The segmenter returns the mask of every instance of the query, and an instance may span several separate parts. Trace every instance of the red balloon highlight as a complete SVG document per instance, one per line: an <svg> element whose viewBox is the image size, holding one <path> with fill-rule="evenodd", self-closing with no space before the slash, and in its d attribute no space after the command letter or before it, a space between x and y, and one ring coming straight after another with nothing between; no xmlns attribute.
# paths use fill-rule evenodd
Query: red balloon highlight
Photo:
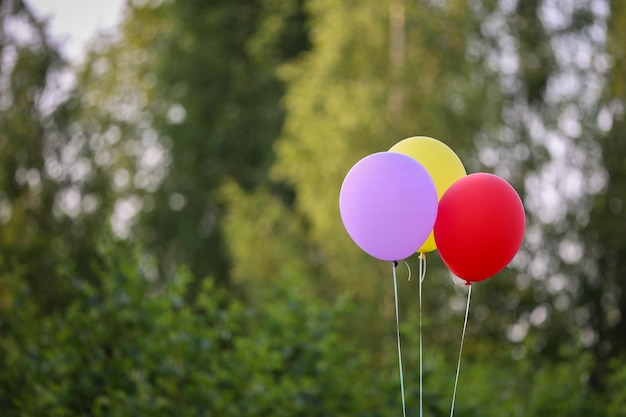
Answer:
<svg viewBox="0 0 626 417"><path fill-rule="evenodd" d="M482 281L498 273L511 261L518 251L523 241L525 226L525 213L520 197L510 184L496 175L484 173L477 173L463 177L450 186L440 199L437 217L434 228L434 237L440 256L450 271L460 278L470 282Z"/></svg>

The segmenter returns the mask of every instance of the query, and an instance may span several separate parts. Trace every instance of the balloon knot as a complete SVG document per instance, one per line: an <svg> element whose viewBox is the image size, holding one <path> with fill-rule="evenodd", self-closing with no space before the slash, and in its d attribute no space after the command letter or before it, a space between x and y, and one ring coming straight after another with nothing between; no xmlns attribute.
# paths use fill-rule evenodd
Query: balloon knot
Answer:
<svg viewBox="0 0 626 417"><path fill-rule="evenodd" d="M471 281L467 280L466 279L465 286L470 286L471 285Z"/></svg>
<svg viewBox="0 0 626 417"><path fill-rule="evenodd" d="M393 261L392 264L393 262L393 267L396 268L397 268L398 264L398 261Z"/></svg>

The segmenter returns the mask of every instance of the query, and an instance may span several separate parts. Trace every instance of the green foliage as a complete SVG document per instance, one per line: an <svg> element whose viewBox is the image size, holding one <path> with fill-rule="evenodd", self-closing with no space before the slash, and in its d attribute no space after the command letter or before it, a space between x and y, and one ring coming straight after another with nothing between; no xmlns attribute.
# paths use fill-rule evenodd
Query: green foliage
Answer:
<svg viewBox="0 0 626 417"><path fill-rule="evenodd" d="M171 2L132 8L124 30L130 37L139 32L147 34L137 46L138 51L150 51L150 70L156 81L153 90L159 109L149 102L145 103L153 117L151 125L169 144L167 175L152 196L153 202L151 209L142 211L137 227L139 233L147 237L148 247L163 259L163 270L182 261L197 276L211 275L223 283L230 281L230 258L225 246L221 221L229 206L219 198L219 188L231 179L248 191L267 182L267 172L273 160L272 145L280 133L284 117L284 110L280 102L285 89L284 84L277 76L276 67L308 48L306 17L301 0L279 1L253 1ZM135 18L152 23L149 31L137 27Z"/></svg>
<svg viewBox="0 0 626 417"><path fill-rule="evenodd" d="M468 358L463 365L458 400L459 408L468 416L498 415L517 416L572 416L603 415L601 404L588 383L588 377L591 370L591 363L587 354L571 357L555 362L545 362L539 357L531 357L516 361L508 355L499 355L495 354L488 357Z"/></svg>
<svg viewBox="0 0 626 417"><path fill-rule="evenodd" d="M331 304L313 295L301 279L284 277L269 284L261 303L254 307L234 298L209 279L191 299L187 296L194 278L182 270L162 282L150 279L152 265L138 259L127 246L106 244L97 246L101 258L106 260L96 273L102 285L96 287L70 269L58 271L70 284L75 297L63 310L42 318L28 298L27 287L15 288L15 297L0 310L0 405L4 416L125 416L134 415L173 416L394 416L401 410L395 339L374 357L350 329L359 318L362 306L341 298ZM469 333L460 378L455 415L491 417L526 415L548 416L621 415L620 400L611 393L622 392L623 366L617 362L609 387L606 414L601 395L591 392L587 379L592 365L589 355L564 354L561 361L551 363L531 354L512 359L508 343L490 345ZM459 342L434 345L426 339L424 359L424 409L429 415L448 416ZM418 416L419 394L417 315L407 315L402 330L408 416ZM388 335L395 334L394 320L378 316ZM426 330L433 324L427 319Z"/></svg>
<svg viewBox="0 0 626 417"><path fill-rule="evenodd" d="M287 0L130 2L120 38L96 41L69 100L47 108L52 79L61 62L53 45L46 43L45 28L20 0L1 1L0 260L0 407L3 416L247 415L252 416L392 416L400 412L391 270L361 252L345 234L337 210L338 187L349 168L365 154L385 150L404 137L423 133L441 139L458 152L469 171L491 170L511 180L524 196L529 216L528 243L511 269L475 287L455 413L460 416L623 416L626 314L623 228L625 129L624 4L616 0L603 12L602 2L564 2L562 11L552 1L383 1ZM435 254L429 255L424 304L425 409L429 415L448 416L465 291L451 285L449 275ZM418 381L416 281L399 283L408 415L417 416ZM117 236L145 243L139 256L128 244L99 245L108 218ZM551 217L541 212L540 189L559 195L558 213ZM6 29L17 20L29 33L26 42ZM563 178L580 173L578 190ZM579 258L567 254L572 247L581 249Z"/></svg>
<svg viewBox="0 0 626 417"><path fill-rule="evenodd" d="M492 121L498 103L497 86L488 82L492 74L477 71L479 66L465 60L467 34L478 26L479 18L461 1L446 2L445 6L415 2L388 1L371 3L326 1L310 2L312 50L301 58L279 69L288 86L285 98L287 116L281 137L276 146L277 160L272 169L272 177L294 188L297 215L305 219L307 237L312 249L308 261L321 271L320 285L324 287L331 282L343 291L358 291L370 301L382 291L376 284L381 270L354 245L343 229L337 205L341 183L351 166L367 154L388 150L393 144L409 136L428 135L441 139L462 155L469 167L478 165L472 157L473 139L481 128ZM392 15L401 9L401 26L395 28ZM404 39L398 47L396 37ZM486 94L493 96L491 100L484 100Z"/></svg>
<svg viewBox="0 0 626 417"><path fill-rule="evenodd" d="M20 296L0 316L0 403L4 416L46 415L53 416L93 415L98 416L158 415L281 416L306 415L312 416L385 415L389 381L376 374L354 340L343 337L351 307L344 302L329 304L310 297L297 279L275 283L265 304L255 310L229 297L225 291L207 280L191 302L186 300L192 276L182 271L161 284L149 280L127 252L108 248L100 254L108 261L99 273L102 285L98 288L79 276L67 273L76 297L63 310L45 318L38 317L33 305Z"/></svg>
<svg viewBox="0 0 626 417"><path fill-rule="evenodd" d="M82 208L84 202L76 193L87 177L98 177L87 159L71 160L79 140L85 141L85 137L66 135L67 131L76 130L73 118L77 114L74 103L64 101L54 89L64 67L64 63L55 45L49 41L44 23L37 20L26 3L19 0L1 2L0 13L0 98L0 270L25 279L29 286L32 296L42 310L52 310L67 299L62 286L50 275L56 264L70 258L82 269L87 270L94 259L91 240L104 229L102 219L107 213L102 209L97 217L85 214ZM107 192L99 177L90 187L84 186L85 193L106 207ZM78 161L81 166L71 164Z"/></svg>
<svg viewBox="0 0 626 417"><path fill-rule="evenodd" d="M239 285L245 285L249 294L255 294L276 279L288 279L292 276L306 276L314 272L302 254L309 250L301 223L278 193L274 193L265 187L259 187L253 192L247 193L233 182L224 185L221 191L224 199L229 202L229 212L225 215L223 226L227 237L235 237L227 241L233 261L231 274L234 282Z"/></svg>

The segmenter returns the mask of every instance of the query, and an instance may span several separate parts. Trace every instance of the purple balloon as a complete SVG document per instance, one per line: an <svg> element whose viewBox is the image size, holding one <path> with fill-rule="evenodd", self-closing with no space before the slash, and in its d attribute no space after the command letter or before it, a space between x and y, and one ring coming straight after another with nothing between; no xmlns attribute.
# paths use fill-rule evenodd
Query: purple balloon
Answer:
<svg viewBox="0 0 626 417"><path fill-rule="evenodd" d="M438 206L437 192L434 183L426 169L414 159L406 155L393 152L379 152L365 157L355 164L346 176L342 185L339 198L339 205L342 221L349 235L360 248L371 256L384 261L396 261L407 258L416 252L426 240L433 228L436 218Z"/></svg>

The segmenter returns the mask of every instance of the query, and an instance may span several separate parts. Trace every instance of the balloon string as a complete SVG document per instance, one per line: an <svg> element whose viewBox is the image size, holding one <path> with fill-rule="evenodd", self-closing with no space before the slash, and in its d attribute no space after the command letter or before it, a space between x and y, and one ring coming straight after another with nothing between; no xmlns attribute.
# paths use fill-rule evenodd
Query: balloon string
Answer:
<svg viewBox="0 0 626 417"><path fill-rule="evenodd" d="M426 273L426 257L425 253L419 253L418 257L419 261L420 273L420 281L423 281L425 277Z"/></svg>
<svg viewBox="0 0 626 417"><path fill-rule="evenodd" d="M406 266L408 270L408 281L410 281L412 276L411 269L409 265L406 261L403 261L403 262Z"/></svg>
<svg viewBox="0 0 626 417"><path fill-rule="evenodd" d="M396 270L397 262L393 262L393 267L394 292L395 306L396 322L397 332L397 339L398 355L399 369L402 403L403 413L403 417L406 417L406 409L404 389L404 384L403 371L401 350L400 337L400 328L399 317L398 298L397 283Z"/></svg>
<svg viewBox="0 0 626 417"><path fill-rule="evenodd" d="M419 391L420 395L419 404L419 413L420 417L424 416L423 415L423 357L422 318L422 284L425 277L426 265L426 259L424 253L420 253L418 257L419 261Z"/></svg>
<svg viewBox="0 0 626 417"><path fill-rule="evenodd" d="M454 386L451 409L450 417L453 417L458 383L461 363L461 359L465 337L468 319L472 287L468 282L468 292L466 308L461 340L458 360L455 379Z"/></svg>

